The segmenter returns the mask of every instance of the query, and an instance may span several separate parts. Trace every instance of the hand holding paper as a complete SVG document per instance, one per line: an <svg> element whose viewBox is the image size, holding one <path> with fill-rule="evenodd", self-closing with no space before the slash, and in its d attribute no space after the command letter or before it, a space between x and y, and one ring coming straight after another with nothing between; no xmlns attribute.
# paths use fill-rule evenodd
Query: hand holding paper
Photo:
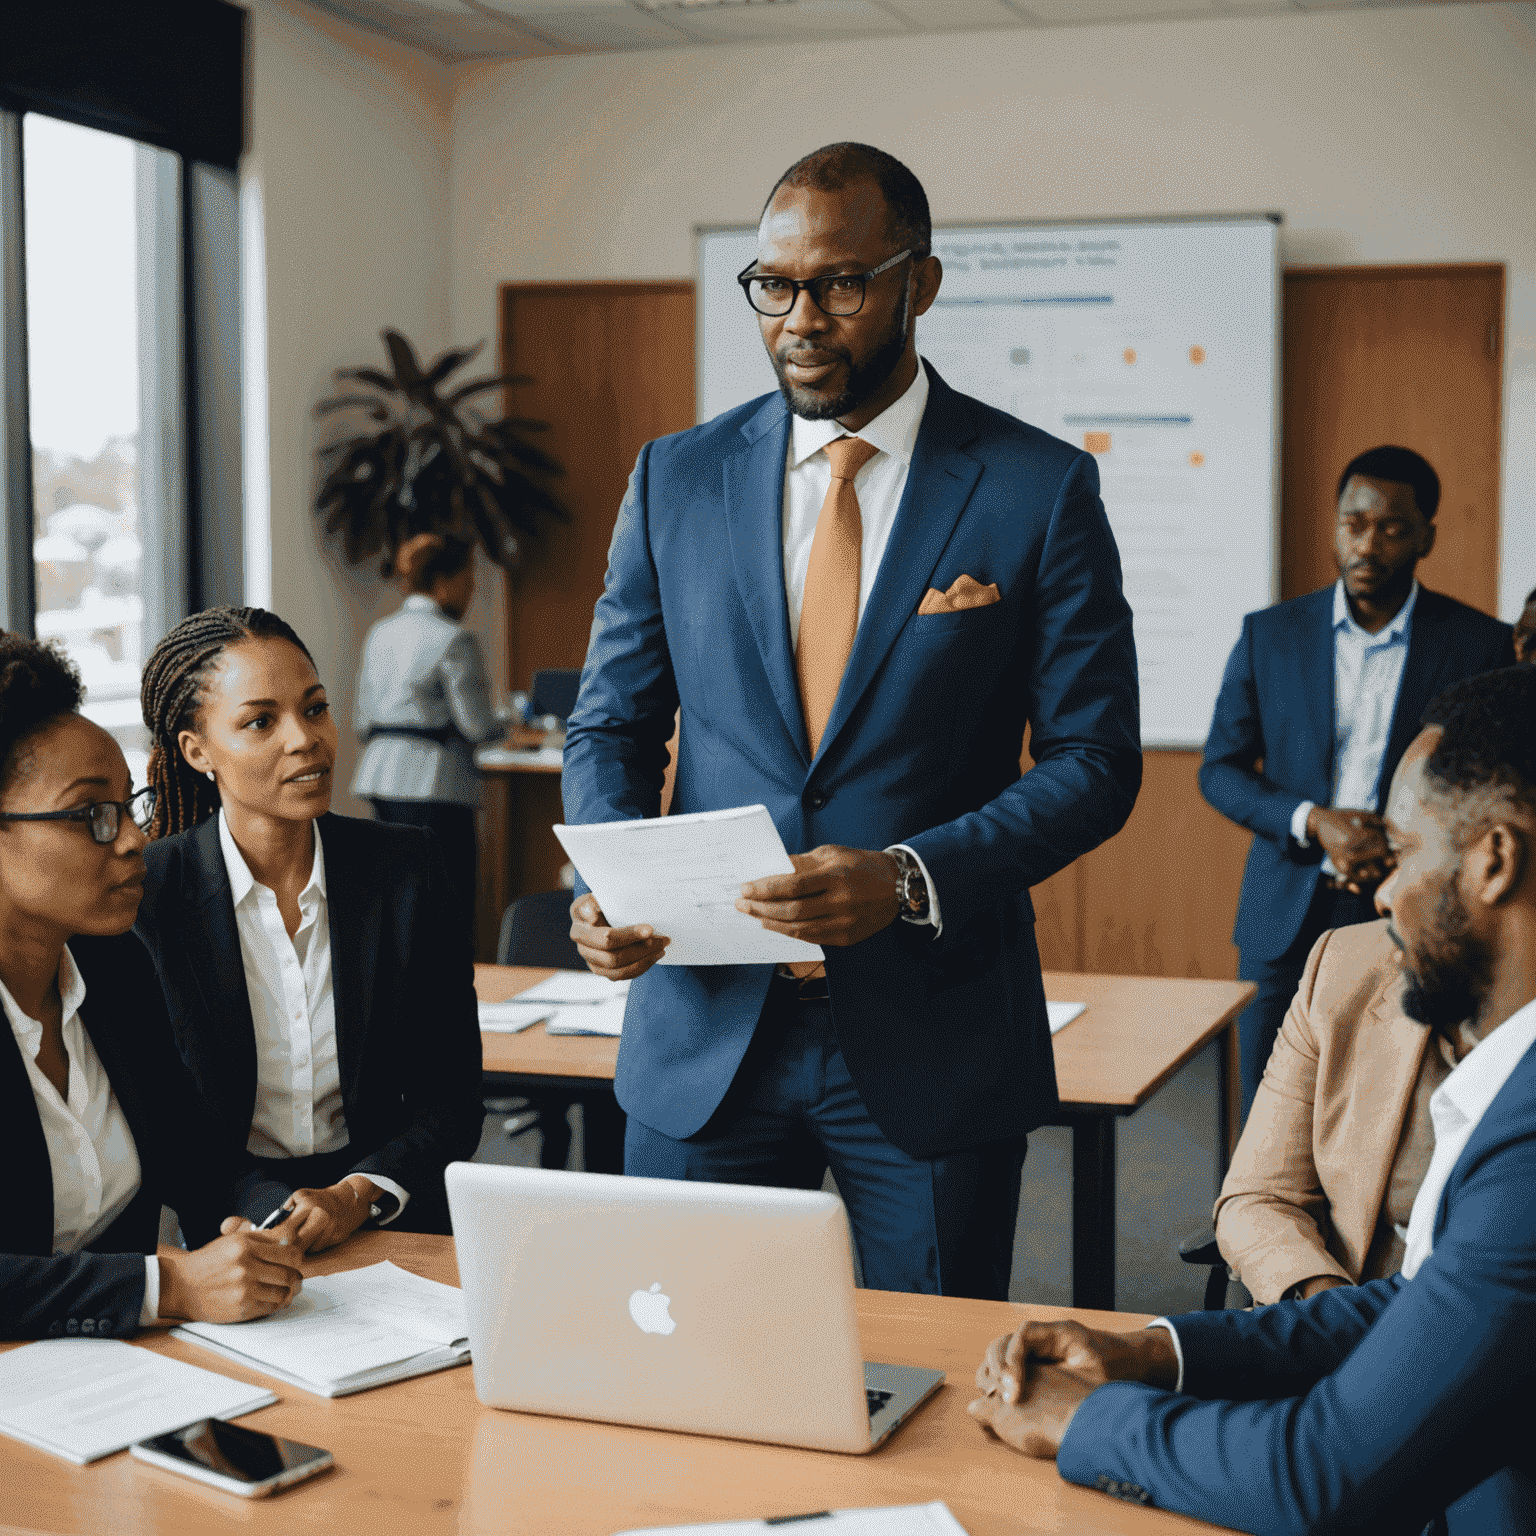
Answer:
<svg viewBox="0 0 1536 1536"><path fill-rule="evenodd" d="M794 867L765 806L752 806L714 812L578 826L555 825L554 832L590 889L612 929L647 927L671 940L658 963L682 965L761 963L822 959L820 947L769 930L736 908L742 885L762 877L794 874ZM640 974L626 966L618 974Z"/></svg>

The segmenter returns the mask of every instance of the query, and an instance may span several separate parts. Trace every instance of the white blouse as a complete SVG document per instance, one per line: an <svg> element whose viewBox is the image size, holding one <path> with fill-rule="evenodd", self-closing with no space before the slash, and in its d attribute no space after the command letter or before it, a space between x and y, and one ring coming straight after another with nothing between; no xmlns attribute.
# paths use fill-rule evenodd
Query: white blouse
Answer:
<svg viewBox="0 0 1536 1536"><path fill-rule="evenodd" d="M79 1014L87 991L67 946L62 953L57 981L62 1000L63 1042L70 1062L65 1096L61 1096L37 1063L43 1037L43 1024L25 1013L1 981L0 999L27 1070L50 1158L54 1207L53 1253L70 1254L82 1251L106 1231L131 1203L141 1187L141 1165L131 1130ZM154 1322L158 1313L159 1271L155 1256L148 1255L140 1326Z"/></svg>

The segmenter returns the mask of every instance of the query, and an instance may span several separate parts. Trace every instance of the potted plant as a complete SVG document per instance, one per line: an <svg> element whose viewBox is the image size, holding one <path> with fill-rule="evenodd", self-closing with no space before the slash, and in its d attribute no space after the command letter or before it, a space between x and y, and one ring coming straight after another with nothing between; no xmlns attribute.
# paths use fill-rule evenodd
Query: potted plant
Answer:
<svg viewBox="0 0 1536 1536"><path fill-rule="evenodd" d="M564 520L567 515L546 484L563 470L529 439L548 424L515 416L491 417L472 403L479 396L528 379L510 374L485 375L449 387L450 377L477 355L483 346L447 350L424 368L410 343L393 328L381 332L393 371L361 366L336 370L334 377L343 390L315 407L317 418L353 413L333 438L318 449L322 475L315 506L329 535L339 536L349 563L381 555L381 574L392 575L394 553L405 539L422 532L450 532L479 541L487 556L510 574L516 571L526 544L550 518Z"/></svg>

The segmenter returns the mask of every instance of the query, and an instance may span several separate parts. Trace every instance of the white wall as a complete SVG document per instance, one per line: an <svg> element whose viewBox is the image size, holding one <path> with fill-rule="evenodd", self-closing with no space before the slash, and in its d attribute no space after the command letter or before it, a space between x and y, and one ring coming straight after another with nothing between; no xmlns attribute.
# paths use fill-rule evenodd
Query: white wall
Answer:
<svg viewBox="0 0 1536 1536"><path fill-rule="evenodd" d="M448 76L442 66L409 48L277 0L253 0L250 150L242 166L242 206L247 223L246 322L248 356L266 352L265 386L247 409L247 598L272 607L295 627L314 655L342 729L336 786L344 791L357 756L350 723L357 662L365 629L400 600L370 564L351 570L323 543L312 505L315 483L313 405L330 391L332 369L357 363L387 364L378 331L389 324L431 355L447 342ZM336 810L366 814L367 808L338 791Z"/></svg>
<svg viewBox="0 0 1536 1536"><path fill-rule="evenodd" d="M496 284L506 280L689 277L695 223L753 222L771 182L801 152L839 138L872 141L908 162L924 182L937 221L1258 210L1283 212L1282 256L1288 265L1493 260L1508 263L1501 612L1511 618L1536 576L1536 7L1501 4L966 34L825 44L724 47L460 66L453 71L450 322L455 337L494 335Z"/></svg>

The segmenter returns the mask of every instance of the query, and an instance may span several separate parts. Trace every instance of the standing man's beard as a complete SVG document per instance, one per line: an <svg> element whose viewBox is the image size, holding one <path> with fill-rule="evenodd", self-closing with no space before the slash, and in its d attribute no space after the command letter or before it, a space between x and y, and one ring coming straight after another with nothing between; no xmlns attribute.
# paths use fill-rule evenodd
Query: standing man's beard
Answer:
<svg viewBox="0 0 1536 1536"><path fill-rule="evenodd" d="M1490 986L1492 970L1491 957L1483 943L1471 934L1467 913L1453 879L1448 879L1438 898L1431 930L1419 952L1410 959L1405 948L1403 1011L1407 1016L1427 1025L1453 1042L1457 1024L1476 1019Z"/></svg>
<svg viewBox="0 0 1536 1536"><path fill-rule="evenodd" d="M825 396L800 388L787 378L784 371L784 357L770 350L770 357L782 393L791 412L803 419L815 421L837 419L855 410L886 382L898 364L907 343L911 293L909 285L899 312L893 316L892 325L871 356L862 365L854 366L845 351L817 345L814 350L839 356L849 365L844 390L838 396Z"/></svg>

